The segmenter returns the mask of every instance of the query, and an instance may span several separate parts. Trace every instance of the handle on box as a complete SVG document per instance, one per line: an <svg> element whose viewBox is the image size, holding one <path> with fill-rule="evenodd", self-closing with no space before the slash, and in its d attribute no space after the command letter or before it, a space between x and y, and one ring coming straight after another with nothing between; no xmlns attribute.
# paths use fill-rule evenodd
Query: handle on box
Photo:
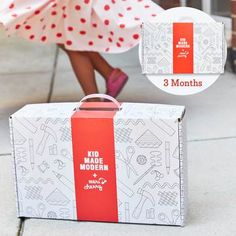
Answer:
<svg viewBox="0 0 236 236"><path fill-rule="evenodd" d="M88 95L82 98L79 102L78 107L77 105L76 110L79 110L80 107L85 100L93 98L101 98L106 99L112 102L117 106L118 110L122 109L121 108L120 103L114 98L113 97L106 94L92 94Z"/></svg>

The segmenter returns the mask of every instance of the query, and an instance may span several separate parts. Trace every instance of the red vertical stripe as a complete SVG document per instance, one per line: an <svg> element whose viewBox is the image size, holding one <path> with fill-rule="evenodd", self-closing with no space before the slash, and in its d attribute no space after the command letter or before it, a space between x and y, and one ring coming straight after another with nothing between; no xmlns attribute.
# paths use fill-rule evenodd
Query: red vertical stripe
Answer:
<svg viewBox="0 0 236 236"><path fill-rule="evenodd" d="M80 110L73 115L71 120L72 128L73 152L74 164L75 182L76 196L77 214L78 220L101 221L118 222L117 196L116 187L115 155L114 144L114 137L113 118L116 112L112 111L86 111ZM108 170L81 170L81 164L84 165L84 158L88 156L88 151L95 151L99 153L99 157L102 158L103 166L108 166ZM102 186L102 190L98 188L92 189L88 189L89 187ZM102 107L110 107L109 103L103 103ZM90 107L92 103L88 103ZM95 158L91 158L91 160L95 160Z"/></svg>
<svg viewBox="0 0 236 236"><path fill-rule="evenodd" d="M182 74L189 74L193 73L193 23L173 23L173 73Z"/></svg>

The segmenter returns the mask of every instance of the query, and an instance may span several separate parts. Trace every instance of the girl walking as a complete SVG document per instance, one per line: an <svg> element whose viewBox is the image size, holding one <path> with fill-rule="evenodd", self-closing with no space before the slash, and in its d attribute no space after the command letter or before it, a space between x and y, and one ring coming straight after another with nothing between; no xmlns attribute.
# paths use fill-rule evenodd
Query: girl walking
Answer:
<svg viewBox="0 0 236 236"><path fill-rule="evenodd" d="M76 76L82 87L85 94L98 93L95 76L95 70L99 72L105 80L107 89L106 93L114 97L118 96L128 79L128 77L121 69L112 67L99 53L119 53L124 52L139 44L141 23L145 21L154 21L158 14L163 9L150 0L39 0L4 0L0 5L0 23L3 24L8 35L16 34L32 42L51 43L55 43L67 53Z"/></svg>

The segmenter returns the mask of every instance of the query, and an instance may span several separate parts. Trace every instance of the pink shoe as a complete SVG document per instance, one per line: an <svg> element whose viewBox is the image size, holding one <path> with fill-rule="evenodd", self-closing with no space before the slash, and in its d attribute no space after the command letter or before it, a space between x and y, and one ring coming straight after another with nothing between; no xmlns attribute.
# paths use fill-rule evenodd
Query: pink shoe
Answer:
<svg viewBox="0 0 236 236"><path fill-rule="evenodd" d="M111 96L115 98L117 97L123 88L126 83L128 79L128 75L121 71L121 70L117 68L113 70L109 78L108 77L107 85L106 83L107 89L106 94ZM119 76L117 76L117 72L119 71Z"/></svg>

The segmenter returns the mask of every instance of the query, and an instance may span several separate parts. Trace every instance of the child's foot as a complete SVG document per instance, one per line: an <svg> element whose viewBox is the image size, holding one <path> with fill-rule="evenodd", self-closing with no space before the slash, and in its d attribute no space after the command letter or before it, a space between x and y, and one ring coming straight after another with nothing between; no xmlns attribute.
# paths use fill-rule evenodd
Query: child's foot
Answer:
<svg viewBox="0 0 236 236"><path fill-rule="evenodd" d="M112 72L107 81L107 85L106 83L107 89L106 94L111 96L115 98L116 97L117 97L123 88L126 83L128 79L128 75L126 74L121 70L119 68L115 68Z"/></svg>

